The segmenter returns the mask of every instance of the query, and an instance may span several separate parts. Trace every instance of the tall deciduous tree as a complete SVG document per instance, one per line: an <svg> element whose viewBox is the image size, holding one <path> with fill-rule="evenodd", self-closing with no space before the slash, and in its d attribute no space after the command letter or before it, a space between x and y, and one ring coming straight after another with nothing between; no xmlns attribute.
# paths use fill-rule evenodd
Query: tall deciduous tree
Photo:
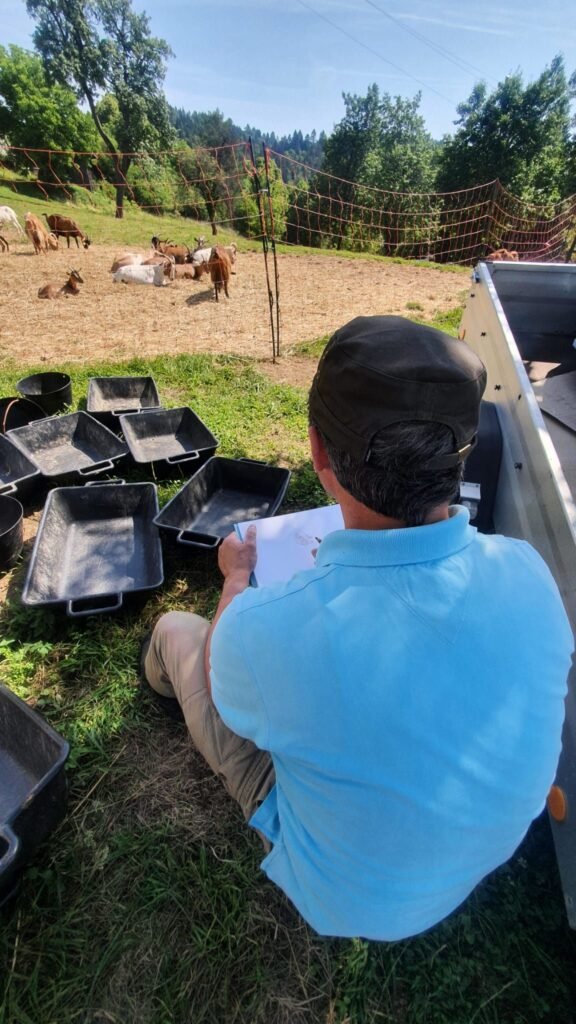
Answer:
<svg viewBox="0 0 576 1024"><path fill-rule="evenodd" d="M117 178L117 217L122 216L127 174L135 151L167 146L172 138L168 108L161 87L166 72L166 61L173 53L166 42L151 35L147 15L133 13L130 0L26 0L27 11L36 21L34 43L43 60L48 75L53 81L70 85L88 106L98 132L108 151L114 155ZM117 102L119 115L114 136L108 131L98 113L98 99L105 93L111 94Z"/></svg>
<svg viewBox="0 0 576 1024"><path fill-rule="evenodd" d="M534 202L553 201L564 196L569 188L569 174L570 97L574 94L575 79L568 83L562 58L558 55L535 81L525 86L520 73L507 76L490 95L482 82L476 85L467 101L458 106L457 130L453 137L445 139L441 154L438 184L441 191L452 191L472 186L498 178L510 190L523 198Z"/></svg>
<svg viewBox="0 0 576 1024"><path fill-rule="evenodd" d="M79 109L74 92L66 86L48 84L40 57L15 46L0 47L0 135L12 146L25 151L35 150L33 157L40 167L45 182L56 180L60 176L68 178L72 169L72 159L67 156L45 156L37 151L69 150L92 151L98 146L97 136L92 119ZM13 165L31 169L31 158L24 152L15 152L9 155Z"/></svg>
<svg viewBox="0 0 576 1024"><path fill-rule="evenodd" d="M315 176L311 186L318 194L318 224L321 237L338 246L369 247L379 246L389 226L382 208L382 197L379 190L388 190L396 193L425 192L433 189L435 145L419 112L420 94L410 100L381 93L377 85L373 83L365 96L343 94L345 114L325 143L322 173Z"/></svg>
<svg viewBox="0 0 576 1024"><path fill-rule="evenodd" d="M433 186L434 176L433 163L435 147L419 112L420 93L411 100L380 93L377 84L369 86L366 97L343 93L345 115L326 142L322 170L338 177L374 188L404 192L412 191L425 192Z"/></svg>

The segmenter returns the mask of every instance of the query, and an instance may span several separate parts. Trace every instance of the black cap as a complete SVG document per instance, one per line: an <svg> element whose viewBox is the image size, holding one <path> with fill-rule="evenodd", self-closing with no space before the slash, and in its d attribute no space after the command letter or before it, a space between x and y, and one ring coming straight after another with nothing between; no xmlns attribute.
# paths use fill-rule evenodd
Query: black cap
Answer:
<svg viewBox="0 0 576 1024"><path fill-rule="evenodd" d="M420 325L401 317L391 316L356 317L338 330L329 341L320 360L311 388L309 402L311 420L334 445L364 461L369 461L373 437L386 426L404 421L424 421L444 424L452 430L455 444L453 453L439 456L430 463L430 468L447 468L465 459L475 444L478 425L480 402L486 386L486 370L481 360L465 343L431 327Z"/></svg>

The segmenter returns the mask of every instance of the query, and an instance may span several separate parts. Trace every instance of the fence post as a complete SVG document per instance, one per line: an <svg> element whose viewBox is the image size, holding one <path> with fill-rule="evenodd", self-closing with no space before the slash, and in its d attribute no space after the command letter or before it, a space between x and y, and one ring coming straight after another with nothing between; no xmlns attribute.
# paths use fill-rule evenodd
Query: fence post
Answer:
<svg viewBox="0 0 576 1024"><path fill-rule="evenodd" d="M264 260L269 305L272 347L272 362L276 363L276 345L275 328L273 306L274 308L274 299L270 283L270 276L268 262L268 236L262 198L262 193L265 191L261 187L251 138L249 138L249 149L252 163L253 179L261 229Z"/></svg>
<svg viewBox="0 0 576 1024"><path fill-rule="evenodd" d="M271 191L271 185L269 173L269 149L263 144L264 161L268 201L269 223L271 227L271 235L270 239L273 258L275 285L276 334L276 355L280 356L280 325L279 302L279 274L276 249L274 212L273 209Z"/></svg>

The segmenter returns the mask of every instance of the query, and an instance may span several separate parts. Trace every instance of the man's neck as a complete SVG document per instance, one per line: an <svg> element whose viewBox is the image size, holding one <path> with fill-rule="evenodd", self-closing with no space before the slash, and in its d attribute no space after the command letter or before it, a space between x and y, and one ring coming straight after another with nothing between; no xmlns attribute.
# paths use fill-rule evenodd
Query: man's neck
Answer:
<svg viewBox="0 0 576 1024"><path fill-rule="evenodd" d="M359 502L346 492L342 492L337 498L339 500L346 529L365 530L386 530L407 528L405 521L382 515L370 509ZM427 525L449 519L449 505L445 504L432 510L426 519L423 525Z"/></svg>

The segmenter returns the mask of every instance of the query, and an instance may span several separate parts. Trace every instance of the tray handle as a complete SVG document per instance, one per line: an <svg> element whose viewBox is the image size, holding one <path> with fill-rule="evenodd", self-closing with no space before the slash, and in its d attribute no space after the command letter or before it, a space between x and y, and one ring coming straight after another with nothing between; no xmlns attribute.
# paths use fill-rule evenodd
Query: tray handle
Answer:
<svg viewBox="0 0 576 1024"><path fill-rule="evenodd" d="M122 606L123 598L122 592L117 594L105 595L101 597L77 599L72 599L67 602L67 614L73 617L79 617L93 614L116 611ZM105 604L97 604L97 602L103 600Z"/></svg>
<svg viewBox="0 0 576 1024"><path fill-rule="evenodd" d="M209 535L197 533L192 530L182 530L177 535L177 542L187 545L192 546L210 549L216 548L220 544L221 538L219 537L215 537L208 539ZM202 537L207 538L204 540L197 539ZM195 539L186 539L186 537L193 538L197 538Z"/></svg>
<svg viewBox="0 0 576 1024"><path fill-rule="evenodd" d="M7 495L15 493L17 489L16 484L13 482L8 484L0 486L0 495Z"/></svg>
<svg viewBox="0 0 576 1024"><path fill-rule="evenodd" d="M250 463L258 465L266 466L270 465L264 460L261 460L248 457L240 457L237 461Z"/></svg>
<svg viewBox="0 0 576 1024"><path fill-rule="evenodd" d="M112 460L107 460L93 464L93 466L89 468L80 468L78 471L80 475L87 476L97 474L107 470L110 470L114 468L114 464Z"/></svg>
<svg viewBox="0 0 576 1024"><path fill-rule="evenodd" d="M0 826L0 837L6 841L7 845L7 850L0 859L0 874L8 870L15 860L19 851L20 845L20 841L8 824Z"/></svg>
<svg viewBox="0 0 576 1024"><path fill-rule="evenodd" d="M112 410L112 416L119 417L125 415L133 415L138 414L143 412L145 410L142 408L119 408Z"/></svg>
<svg viewBox="0 0 576 1024"><path fill-rule="evenodd" d="M166 458L166 462L170 464L177 464L197 460L200 456L200 452L198 450L190 452L186 452L181 454Z"/></svg>
<svg viewBox="0 0 576 1024"><path fill-rule="evenodd" d="M103 480L93 480L86 482L85 487L92 487L105 486L111 484L119 484L123 485L126 484L126 480L121 478L110 478Z"/></svg>

